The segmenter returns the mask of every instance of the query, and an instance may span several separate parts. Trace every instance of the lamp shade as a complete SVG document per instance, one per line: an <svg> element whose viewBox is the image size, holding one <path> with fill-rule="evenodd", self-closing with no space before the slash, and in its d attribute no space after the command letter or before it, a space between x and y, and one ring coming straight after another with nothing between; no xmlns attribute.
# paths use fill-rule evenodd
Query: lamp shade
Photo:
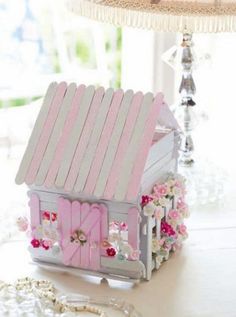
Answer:
<svg viewBox="0 0 236 317"><path fill-rule="evenodd" d="M118 26L129 26L160 31L185 32L183 31L194 32L236 32L236 0L148 0L68 0L68 5L70 9L76 13L99 21L111 23Z"/></svg>

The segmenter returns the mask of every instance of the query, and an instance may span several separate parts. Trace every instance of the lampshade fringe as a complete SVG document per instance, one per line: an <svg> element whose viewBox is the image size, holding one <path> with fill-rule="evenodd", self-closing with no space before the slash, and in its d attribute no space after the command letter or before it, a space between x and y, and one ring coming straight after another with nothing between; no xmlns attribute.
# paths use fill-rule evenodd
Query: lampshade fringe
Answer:
<svg viewBox="0 0 236 317"><path fill-rule="evenodd" d="M232 32L236 32L236 16L232 15L190 15L177 15L162 13L155 13L148 11L143 11L127 9L119 7L107 6L94 2L83 0L84 1L72 0L68 0L67 3L70 10L82 16L90 18L101 22L110 23L119 26L125 26L138 28L149 29L156 31L173 32L183 32L187 31L193 33L205 33Z"/></svg>

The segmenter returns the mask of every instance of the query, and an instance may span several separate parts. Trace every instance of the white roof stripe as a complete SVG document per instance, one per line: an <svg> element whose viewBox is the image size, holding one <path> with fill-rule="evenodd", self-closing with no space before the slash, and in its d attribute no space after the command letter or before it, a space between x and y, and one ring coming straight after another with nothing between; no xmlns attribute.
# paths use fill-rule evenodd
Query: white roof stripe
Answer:
<svg viewBox="0 0 236 317"><path fill-rule="evenodd" d="M92 194L94 190L103 162L109 143L110 138L107 136L110 136L115 126L117 117L122 100L123 100L124 94L123 90L119 89L119 90L115 91L111 105L108 113L106 119L99 142L97 146L87 179L83 191L87 194Z"/></svg>
<svg viewBox="0 0 236 317"><path fill-rule="evenodd" d="M50 108L50 106L55 95L58 84L54 82L49 85L49 86L46 94L44 98L43 103L38 116L35 123L33 130L23 157L15 180L17 184L22 184L24 181L27 173L36 148L37 146L37 142L40 136Z"/></svg>
<svg viewBox="0 0 236 317"><path fill-rule="evenodd" d="M75 151L80 138L87 115L89 108L95 92L95 90L94 86L90 86L86 88L80 107L80 110L78 114L77 119L74 126L68 143L65 150L64 157L57 175L56 181L55 183L56 187L63 188L66 180Z"/></svg>
<svg viewBox="0 0 236 317"><path fill-rule="evenodd" d="M144 97L140 112L136 122L130 142L126 153L124 159L121 169L121 173L118 181L115 193L115 200L125 200L125 195L127 191L128 184L132 169L138 149L140 144L141 138L145 128L146 119L151 107L153 99L153 93L147 93Z"/></svg>
<svg viewBox="0 0 236 317"><path fill-rule="evenodd" d="M117 182L119 178L119 176L121 172L121 168L124 156L127 150L127 148L129 144L130 139L132 136L133 129L135 125L140 109L143 99L143 95L140 91L134 95L125 124L125 126L117 148L116 155L113 162L111 171L109 175L109 177L106 183L106 187L104 191L104 196L106 199L110 199L113 197Z"/></svg>
<svg viewBox="0 0 236 317"><path fill-rule="evenodd" d="M112 101L113 96L113 92L114 92L112 88L109 88L105 93L103 100L98 113L91 137L82 162L80 168L75 186L74 185L74 190L75 192L79 192L83 190L89 171L91 165L93 161L95 152L101 135L106 118L108 112Z"/></svg>
<svg viewBox="0 0 236 317"><path fill-rule="evenodd" d="M37 185L41 185L44 183L49 167L52 162L56 148L57 145L67 116L72 103L73 98L75 94L76 90L77 87L75 83L71 83L68 87L62 104L58 116L56 123L52 132L50 140L48 144L37 175L35 180L35 184Z"/></svg>
<svg viewBox="0 0 236 317"><path fill-rule="evenodd" d="M132 101L133 96L133 92L132 90L128 90L125 94L122 102L120 108L117 118L116 123L111 136L109 145L103 163L99 176L97 180L96 185L94 192L94 195L99 197L103 195L108 177L115 157L116 152L119 142L125 123L130 105Z"/></svg>

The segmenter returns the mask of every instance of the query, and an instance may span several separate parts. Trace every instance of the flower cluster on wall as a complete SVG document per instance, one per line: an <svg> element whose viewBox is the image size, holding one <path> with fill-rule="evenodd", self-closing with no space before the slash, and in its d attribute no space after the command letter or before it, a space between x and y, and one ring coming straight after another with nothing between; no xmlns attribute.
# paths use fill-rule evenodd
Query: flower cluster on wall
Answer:
<svg viewBox="0 0 236 317"><path fill-rule="evenodd" d="M158 268L162 262L168 258L171 251L175 251L181 247L182 243L188 236L187 229L183 220L189 216L189 212L188 207L185 201L186 190L185 187L185 179L180 175L172 175L171 173L165 182L156 184L153 187L151 194L142 196L141 204L144 216L155 218L157 224L159 222L159 235L156 234L156 227L153 231L152 244L152 253L156 263L156 267Z"/></svg>

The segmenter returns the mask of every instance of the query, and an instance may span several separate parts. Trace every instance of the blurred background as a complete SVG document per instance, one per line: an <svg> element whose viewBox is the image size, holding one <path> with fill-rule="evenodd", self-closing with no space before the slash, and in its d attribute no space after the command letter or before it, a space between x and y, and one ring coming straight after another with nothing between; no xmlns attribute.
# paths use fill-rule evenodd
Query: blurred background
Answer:
<svg viewBox="0 0 236 317"><path fill-rule="evenodd" d="M1 209L0 214L0 240L7 239L12 233L15 216L27 212L26 188L13 186L15 174L41 104L41 99L50 81L74 81L80 83L119 87L152 92L163 91L168 104L175 109L180 101L178 90L180 82L181 68L177 66L171 67L174 63L166 58L165 52L172 47L181 43L181 34L161 33L125 28L117 28L113 26L99 23L74 15L68 11L63 0L54 1L50 0L0 0L0 168ZM235 147L235 119L236 115L235 104L235 85L236 63L235 55L236 43L236 34L197 34L193 36L195 55L194 77L197 88L196 100L197 104L194 114L196 126L194 133L196 159L206 163L201 169L206 169L201 181L212 185L212 190L217 190L215 195L223 203L234 195L234 183L236 154ZM223 193L228 182L230 184L227 196ZM206 191L204 197L206 201L210 191Z"/></svg>

